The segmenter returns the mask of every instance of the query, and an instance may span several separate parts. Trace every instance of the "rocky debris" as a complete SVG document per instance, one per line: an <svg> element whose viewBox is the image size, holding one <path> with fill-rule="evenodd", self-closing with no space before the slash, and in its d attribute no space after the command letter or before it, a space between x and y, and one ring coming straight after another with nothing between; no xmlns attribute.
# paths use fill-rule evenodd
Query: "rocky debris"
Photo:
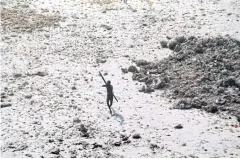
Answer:
<svg viewBox="0 0 240 159"><path fill-rule="evenodd" d="M138 71L139 70L135 67L137 66L131 66L128 68L128 72L137 73Z"/></svg>
<svg viewBox="0 0 240 159"><path fill-rule="evenodd" d="M36 75L41 76L42 76L42 77L47 75L47 72L39 71L36 73Z"/></svg>
<svg viewBox="0 0 240 159"><path fill-rule="evenodd" d="M145 92L146 88L155 89L165 89L168 97L179 100L174 106L174 108L181 109L189 109L193 108L202 109L213 113L222 110L227 111L235 116L240 115L240 71L240 41L235 39L219 37L203 38L197 38L193 36L187 37L181 36L171 40L168 44L169 49L173 50L173 54L161 61L157 62L148 62L145 60L138 60L134 61L139 68L139 72L132 74L132 79L140 82L144 82L146 86L144 86L138 91Z"/></svg>
<svg viewBox="0 0 240 159"><path fill-rule="evenodd" d="M168 45L167 41L160 41L160 43L162 47L163 48L167 48L168 46Z"/></svg>
<svg viewBox="0 0 240 159"><path fill-rule="evenodd" d="M77 89L76 86L71 86L73 87L70 89L75 90Z"/></svg>
<svg viewBox="0 0 240 159"><path fill-rule="evenodd" d="M80 123L82 121L77 117L76 116L73 120L74 123Z"/></svg>
<svg viewBox="0 0 240 159"><path fill-rule="evenodd" d="M203 108L208 112L213 113L219 112L218 111L218 107L216 106L211 106Z"/></svg>
<svg viewBox="0 0 240 159"><path fill-rule="evenodd" d="M22 77L22 74L20 73L14 73L13 77L16 78Z"/></svg>
<svg viewBox="0 0 240 159"><path fill-rule="evenodd" d="M1 101L1 108L3 108L12 106L12 104L10 103L2 103Z"/></svg>
<svg viewBox="0 0 240 159"><path fill-rule="evenodd" d="M57 156L60 152L60 149L55 147L54 147L48 151L52 154L56 154Z"/></svg>
<svg viewBox="0 0 240 159"><path fill-rule="evenodd" d="M147 85L143 85L139 91L140 92L149 93L154 92L154 89Z"/></svg>
<svg viewBox="0 0 240 159"><path fill-rule="evenodd" d="M121 146L121 142L117 141L118 142L114 142L114 146Z"/></svg>
<svg viewBox="0 0 240 159"><path fill-rule="evenodd" d="M97 58L96 61L98 63L105 63L106 61L106 59L104 58Z"/></svg>
<svg viewBox="0 0 240 159"><path fill-rule="evenodd" d="M107 30L112 30L113 28L113 27L103 24L100 26L104 28Z"/></svg>
<svg viewBox="0 0 240 159"><path fill-rule="evenodd" d="M148 65L150 63L148 61L144 60L134 60L134 61L138 67Z"/></svg>
<svg viewBox="0 0 240 159"><path fill-rule="evenodd" d="M122 72L124 73L128 73L128 69L126 68L121 68Z"/></svg>
<svg viewBox="0 0 240 159"><path fill-rule="evenodd" d="M133 135L132 138L135 139L140 139L141 138L140 134L137 133Z"/></svg>
<svg viewBox="0 0 240 159"><path fill-rule="evenodd" d="M77 129L81 132L81 136L84 137L88 138L90 135L88 132L88 130L82 123Z"/></svg>
<svg viewBox="0 0 240 159"><path fill-rule="evenodd" d="M150 144L150 149L153 151L155 151L155 149L159 149L160 147L156 144Z"/></svg>
<svg viewBox="0 0 240 159"><path fill-rule="evenodd" d="M27 94L26 93L25 98L28 99L32 98L32 94Z"/></svg>
<svg viewBox="0 0 240 159"><path fill-rule="evenodd" d="M104 147L102 145L97 143L98 142L96 142L92 144L92 149L100 148Z"/></svg>
<svg viewBox="0 0 240 159"><path fill-rule="evenodd" d="M127 141L129 139L130 135L129 136L125 134L121 134L120 138L121 138L122 141Z"/></svg>
<svg viewBox="0 0 240 159"><path fill-rule="evenodd" d="M180 124L177 125L173 128L178 129L182 129L184 127Z"/></svg>

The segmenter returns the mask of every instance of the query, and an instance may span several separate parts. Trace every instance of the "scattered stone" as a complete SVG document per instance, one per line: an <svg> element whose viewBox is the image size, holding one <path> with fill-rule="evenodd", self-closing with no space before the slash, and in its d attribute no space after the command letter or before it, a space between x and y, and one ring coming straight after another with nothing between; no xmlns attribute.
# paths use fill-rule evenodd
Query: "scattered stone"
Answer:
<svg viewBox="0 0 240 159"><path fill-rule="evenodd" d="M60 152L60 149L58 148L53 147L50 151L51 154L56 154L57 156Z"/></svg>
<svg viewBox="0 0 240 159"><path fill-rule="evenodd" d="M29 99L33 97L32 96L31 94L27 94L26 96L25 94L25 98Z"/></svg>
<svg viewBox="0 0 240 159"><path fill-rule="evenodd" d="M134 139L140 139L141 138L140 134L135 134L131 137Z"/></svg>
<svg viewBox="0 0 240 159"><path fill-rule="evenodd" d="M156 144L150 144L150 149L154 151L156 149L161 148Z"/></svg>
<svg viewBox="0 0 240 159"><path fill-rule="evenodd" d="M126 68L121 68L122 72L124 73L128 73L128 69Z"/></svg>
<svg viewBox="0 0 240 159"><path fill-rule="evenodd" d="M80 123L82 121L77 117L76 116L73 120L74 123Z"/></svg>
<svg viewBox="0 0 240 159"><path fill-rule="evenodd" d="M136 67L137 66L131 66L128 68L128 72L137 73L138 71Z"/></svg>
<svg viewBox="0 0 240 159"><path fill-rule="evenodd" d="M100 148L104 147L102 145L95 142L96 143L91 144L93 145L92 149Z"/></svg>
<svg viewBox="0 0 240 159"><path fill-rule="evenodd" d="M41 76L42 76L42 77L47 75L47 73L46 72L38 71L36 74L36 75Z"/></svg>
<svg viewBox="0 0 240 159"><path fill-rule="evenodd" d="M168 48L171 50L174 50L177 44L177 42L176 41L172 41L168 44Z"/></svg>
<svg viewBox="0 0 240 159"><path fill-rule="evenodd" d="M76 86L71 86L73 87L70 89L75 90L77 89Z"/></svg>
<svg viewBox="0 0 240 159"><path fill-rule="evenodd" d="M214 113L216 113L218 111L218 107L216 106L210 106L206 108L207 112Z"/></svg>
<svg viewBox="0 0 240 159"><path fill-rule="evenodd" d="M182 146L186 146L186 143L183 143Z"/></svg>
<svg viewBox="0 0 240 159"><path fill-rule="evenodd" d="M115 141L114 146L121 146L121 142L116 142Z"/></svg>
<svg viewBox="0 0 240 159"><path fill-rule="evenodd" d="M97 58L96 62L99 63L105 63L106 61L106 59L101 58Z"/></svg>
<svg viewBox="0 0 240 159"><path fill-rule="evenodd" d="M26 154L24 155L30 158L32 158L34 157L30 154Z"/></svg>
<svg viewBox="0 0 240 159"><path fill-rule="evenodd" d="M160 41L160 43L162 47L163 48L167 48L168 47L168 43L165 41Z"/></svg>
<svg viewBox="0 0 240 159"><path fill-rule="evenodd" d="M103 24L100 26L104 28L107 30L111 30L114 29L110 26Z"/></svg>
<svg viewBox="0 0 240 159"><path fill-rule="evenodd" d="M18 78L22 76L22 74L20 73L16 73L12 76L14 76L14 78Z"/></svg>
<svg viewBox="0 0 240 159"><path fill-rule="evenodd" d="M178 129L182 129L184 127L180 124L177 125L173 128Z"/></svg>
<svg viewBox="0 0 240 159"><path fill-rule="evenodd" d="M138 67L140 66L144 66L149 64L150 63L145 60L136 60L134 61Z"/></svg>
<svg viewBox="0 0 240 159"><path fill-rule="evenodd" d="M1 108L3 108L12 106L12 104L10 103L2 103L1 101Z"/></svg>

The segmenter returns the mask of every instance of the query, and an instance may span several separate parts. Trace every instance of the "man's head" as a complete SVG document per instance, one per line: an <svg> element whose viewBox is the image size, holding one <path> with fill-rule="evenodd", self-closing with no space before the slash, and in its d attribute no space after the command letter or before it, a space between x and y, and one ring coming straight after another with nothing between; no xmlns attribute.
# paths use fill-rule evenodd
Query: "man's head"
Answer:
<svg viewBox="0 0 240 159"><path fill-rule="evenodd" d="M112 84L111 83L108 79L107 84L108 85Z"/></svg>

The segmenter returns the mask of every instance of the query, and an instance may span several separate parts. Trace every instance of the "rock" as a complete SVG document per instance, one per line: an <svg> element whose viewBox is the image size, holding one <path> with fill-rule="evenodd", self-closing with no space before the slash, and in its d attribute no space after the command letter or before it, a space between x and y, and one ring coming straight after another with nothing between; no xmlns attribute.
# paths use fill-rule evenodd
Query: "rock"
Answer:
<svg viewBox="0 0 240 159"><path fill-rule="evenodd" d="M209 106L209 108L208 106L206 110L209 112L214 113L216 113L218 111L218 107L216 106Z"/></svg>
<svg viewBox="0 0 240 159"><path fill-rule="evenodd" d="M160 43L162 47L163 48L167 48L168 46L167 47L167 42L165 41L160 41Z"/></svg>
<svg viewBox="0 0 240 159"><path fill-rule="evenodd" d="M103 24L100 26L104 28L107 30L112 30L113 28L113 27Z"/></svg>
<svg viewBox="0 0 240 159"><path fill-rule="evenodd" d="M106 59L101 58L97 58L96 62L99 63L105 63L106 61Z"/></svg>
<svg viewBox="0 0 240 159"><path fill-rule="evenodd" d="M135 66L131 66L128 68L128 72L137 73L138 71L136 67Z"/></svg>
<svg viewBox="0 0 240 159"><path fill-rule="evenodd" d="M30 154L26 154L24 155L30 158L32 158L34 157Z"/></svg>
<svg viewBox="0 0 240 159"><path fill-rule="evenodd" d="M14 78L18 78L22 76L22 74L20 73L14 73L14 76L13 74Z"/></svg>
<svg viewBox="0 0 240 159"><path fill-rule="evenodd" d="M70 89L75 90L77 89L76 86L71 86L73 87Z"/></svg>
<svg viewBox="0 0 240 159"><path fill-rule="evenodd" d="M175 109L191 109L191 107L192 109L191 104L189 104L189 101L182 99L178 101L173 107Z"/></svg>
<svg viewBox="0 0 240 159"><path fill-rule="evenodd" d="M138 134L135 134L131 137L134 139L140 139L141 138L140 134L136 133Z"/></svg>
<svg viewBox="0 0 240 159"><path fill-rule="evenodd" d="M154 80L155 84L154 85L154 89L162 89L168 86L165 79L157 78L159 79L156 79Z"/></svg>
<svg viewBox="0 0 240 159"><path fill-rule="evenodd" d="M121 136L120 136L122 141L127 141L129 138L129 136L125 134L121 134Z"/></svg>
<svg viewBox="0 0 240 159"><path fill-rule="evenodd" d="M176 37L175 40L177 43L183 43L187 41L187 39L183 36L179 36L181 37Z"/></svg>
<svg viewBox="0 0 240 159"><path fill-rule="evenodd" d="M140 66L144 66L149 64L150 63L145 60L136 60L134 61L138 67Z"/></svg>
<svg viewBox="0 0 240 159"><path fill-rule="evenodd" d="M156 149L161 148L156 144L150 144L150 149L154 151Z"/></svg>
<svg viewBox="0 0 240 159"><path fill-rule="evenodd" d="M12 105L11 103L2 103L1 101L1 108L13 106Z"/></svg>
<svg viewBox="0 0 240 159"><path fill-rule="evenodd" d="M106 73L105 71L104 76L108 75L107 71Z"/></svg>
<svg viewBox="0 0 240 159"><path fill-rule="evenodd" d="M42 71L38 71L36 74L36 75L41 76L42 76L42 77L47 75L47 73Z"/></svg>
<svg viewBox="0 0 240 159"><path fill-rule="evenodd" d="M50 151L51 154L56 154L57 156L60 152L60 149L58 148L53 147Z"/></svg>
<svg viewBox="0 0 240 159"><path fill-rule="evenodd" d="M177 44L177 42L176 41L172 41L168 44L168 48L171 50L174 50Z"/></svg>
<svg viewBox="0 0 240 159"><path fill-rule="evenodd" d="M102 145L95 142L96 143L91 144L93 145L92 149L100 148L104 147Z"/></svg>
<svg viewBox="0 0 240 159"><path fill-rule="evenodd" d="M76 116L73 120L74 123L80 123L81 122L79 118L77 117Z"/></svg>
<svg viewBox="0 0 240 159"><path fill-rule="evenodd" d="M77 129L83 133L87 133L88 130L87 129L82 123L79 128Z"/></svg>
<svg viewBox="0 0 240 159"><path fill-rule="evenodd" d="M226 99L219 97L216 101L215 103L219 105L224 105L226 103Z"/></svg>
<svg viewBox="0 0 240 159"><path fill-rule="evenodd" d="M128 73L128 69L126 68L121 68L122 72L124 73Z"/></svg>
<svg viewBox="0 0 240 159"><path fill-rule="evenodd" d="M186 143L183 143L182 146L186 146Z"/></svg>
<svg viewBox="0 0 240 159"><path fill-rule="evenodd" d="M180 124L177 125L173 128L178 129L182 129L184 127Z"/></svg>
<svg viewBox="0 0 240 159"><path fill-rule="evenodd" d="M32 96L31 94L27 94L26 96L25 94L25 98L29 99L33 97Z"/></svg>
<svg viewBox="0 0 240 159"><path fill-rule="evenodd" d="M116 142L115 141L114 146L121 146L121 142Z"/></svg>

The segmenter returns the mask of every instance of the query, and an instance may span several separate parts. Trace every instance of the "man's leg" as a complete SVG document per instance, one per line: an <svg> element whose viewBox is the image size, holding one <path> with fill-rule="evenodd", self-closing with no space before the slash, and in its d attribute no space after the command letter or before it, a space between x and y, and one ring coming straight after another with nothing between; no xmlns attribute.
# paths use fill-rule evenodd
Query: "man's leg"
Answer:
<svg viewBox="0 0 240 159"><path fill-rule="evenodd" d="M112 101L110 99L108 95L107 100L107 104L110 111L110 114L112 114L111 105L112 104L108 103Z"/></svg>

